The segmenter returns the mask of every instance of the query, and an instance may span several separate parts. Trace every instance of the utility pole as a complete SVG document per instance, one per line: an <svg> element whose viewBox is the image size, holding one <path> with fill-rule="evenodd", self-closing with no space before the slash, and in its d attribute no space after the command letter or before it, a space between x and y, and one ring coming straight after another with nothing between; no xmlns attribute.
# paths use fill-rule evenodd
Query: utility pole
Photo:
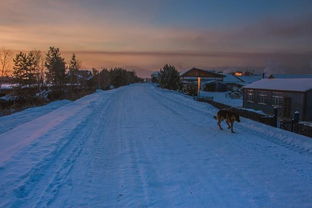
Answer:
<svg viewBox="0 0 312 208"><path fill-rule="evenodd" d="M198 82L197 91L197 97L201 96L200 95L201 83L201 77L197 77L197 84Z"/></svg>

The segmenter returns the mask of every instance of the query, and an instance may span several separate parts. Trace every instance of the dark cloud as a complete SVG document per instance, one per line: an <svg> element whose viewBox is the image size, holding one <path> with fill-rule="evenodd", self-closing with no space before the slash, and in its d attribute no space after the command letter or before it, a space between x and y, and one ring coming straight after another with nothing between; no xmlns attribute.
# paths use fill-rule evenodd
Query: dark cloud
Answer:
<svg viewBox="0 0 312 208"><path fill-rule="evenodd" d="M236 37L257 39L262 38L262 39L269 38L280 38L284 39L304 38L308 38L312 39L312 14L307 15L295 18L291 18L287 17L283 19L279 18L271 18L252 24L240 29L234 33Z"/></svg>

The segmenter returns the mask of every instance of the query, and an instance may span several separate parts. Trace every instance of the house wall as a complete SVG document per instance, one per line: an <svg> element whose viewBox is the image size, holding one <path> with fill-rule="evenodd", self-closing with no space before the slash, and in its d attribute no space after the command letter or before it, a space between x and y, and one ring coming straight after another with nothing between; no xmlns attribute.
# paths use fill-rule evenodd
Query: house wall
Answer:
<svg viewBox="0 0 312 208"><path fill-rule="evenodd" d="M210 77L201 77L201 88L202 90L211 91L225 91L225 89L223 89L223 86L219 86L217 81L222 80L222 78ZM181 77L182 85L186 88L190 86L196 86L197 89L197 83L198 77ZM210 83L205 83L205 82L209 82Z"/></svg>
<svg viewBox="0 0 312 208"><path fill-rule="evenodd" d="M257 110L261 110L266 113L271 114L275 113L274 112L274 107L278 107L279 109L279 116L281 117L292 118L295 111L299 111L300 113L300 119L302 120L306 120L306 118L303 112L304 112L305 102L305 94L302 92L275 91L265 90L254 89L254 90L245 88L244 90L243 97L243 107L248 108L256 109ZM288 99L290 103L290 107L289 111L283 107L280 106L286 106L284 97ZM248 94L249 93L250 93L249 89L253 91L253 102L250 102L250 98ZM277 97L281 97L283 103L279 105L276 102ZM261 98L261 96L266 98Z"/></svg>

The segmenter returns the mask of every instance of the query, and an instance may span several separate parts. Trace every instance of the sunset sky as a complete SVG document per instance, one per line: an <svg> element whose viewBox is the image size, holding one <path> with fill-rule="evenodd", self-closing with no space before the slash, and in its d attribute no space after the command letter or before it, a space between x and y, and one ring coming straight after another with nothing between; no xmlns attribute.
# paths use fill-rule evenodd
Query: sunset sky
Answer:
<svg viewBox="0 0 312 208"><path fill-rule="evenodd" d="M50 46L60 47L66 57L72 52L76 52L82 63L84 68L97 67L95 68L119 66L135 70L140 74L144 76L157 69L166 63L174 64L179 70L194 66L205 68L223 66L265 66L272 63L293 68L301 72L312 70L312 0L306 0L165 0L65 0L0 0L0 47L16 50L29 50L33 49L46 50Z"/></svg>

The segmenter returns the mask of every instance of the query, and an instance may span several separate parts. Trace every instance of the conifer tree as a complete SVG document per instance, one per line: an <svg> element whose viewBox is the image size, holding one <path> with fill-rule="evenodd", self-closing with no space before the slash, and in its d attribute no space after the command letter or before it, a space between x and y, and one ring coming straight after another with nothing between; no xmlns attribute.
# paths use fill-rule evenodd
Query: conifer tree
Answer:
<svg viewBox="0 0 312 208"><path fill-rule="evenodd" d="M18 53L16 56L13 60L14 64L13 69L13 73L14 77L19 84L22 85L27 85L29 86L36 83L37 82L38 70L38 63L35 55L32 51L28 53L29 54L22 52Z"/></svg>
<svg viewBox="0 0 312 208"><path fill-rule="evenodd" d="M33 81L31 82L38 84L40 82L39 78L40 70L39 66L40 62L40 53L39 55L38 51L30 51L27 56L27 57L29 64L29 79Z"/></svg>
<svg viewBox="0 0 312 208"><path fill-rule="evenodd" d="M71 59L70 62L68 70L69 68L69 77L71 85L76 84L74 83L78 83L78 77L77 77L80 66L80 64L78 60L77 61L76 56L77 55L73 54Z"/></svg>
<svg viewBox="0 0 312 208"><path fill-rule="evenodd" d="M180 80L180 76L178 71L176 70L174 66L166 64L160 71L160 77L159 84L160 82L160 87L169 89L173 90L177 90L180 89L181 84Z"/></svg>
<svg viewBox="0 0 312 208"><path fill-rule="evenodd" d="M65 63L64 58L61 57L61 54L59 48L51 47L50 46L48 53L46 54L46 58L45 65L47 69L46 77L47 81L55 86L59 87L63 86L65 79Z"/></svg>

